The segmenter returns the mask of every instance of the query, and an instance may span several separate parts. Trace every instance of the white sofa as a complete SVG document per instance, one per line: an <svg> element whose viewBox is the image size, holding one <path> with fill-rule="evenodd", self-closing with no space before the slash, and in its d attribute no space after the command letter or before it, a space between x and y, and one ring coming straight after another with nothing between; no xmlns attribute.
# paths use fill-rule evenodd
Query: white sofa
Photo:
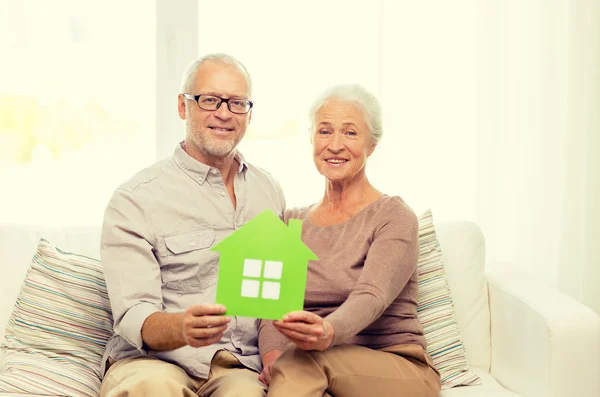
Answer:
<svg viewBox="0 0 600 397"><path fill-rule="evenodd" d="M476 224L466 222L436 224L456 311L456 315L471 368L482 378L482 385L456 388L443 391L441 397L600 397L600 316L555 289L538 284L533 277L514 274L486 274L484 267L484 238ZM10 315L25 274L41 236L63 249L99 259L99 227L64 229L37 228L0 225L0 337L4 336L4 327ZM0 392L0 397L17 396Z"/></svg>

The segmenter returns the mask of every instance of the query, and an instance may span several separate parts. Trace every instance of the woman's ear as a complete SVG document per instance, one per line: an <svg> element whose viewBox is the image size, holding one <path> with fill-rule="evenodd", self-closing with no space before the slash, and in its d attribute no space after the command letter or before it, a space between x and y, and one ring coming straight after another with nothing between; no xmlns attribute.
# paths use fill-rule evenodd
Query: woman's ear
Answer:
<svg viewBox="0 0 600 397"><path fill-rule="evenodd" d="M374 151L377 146L377 143L372 143L369 149L368 148L368 152L367 157L369 157Z"/></svg>

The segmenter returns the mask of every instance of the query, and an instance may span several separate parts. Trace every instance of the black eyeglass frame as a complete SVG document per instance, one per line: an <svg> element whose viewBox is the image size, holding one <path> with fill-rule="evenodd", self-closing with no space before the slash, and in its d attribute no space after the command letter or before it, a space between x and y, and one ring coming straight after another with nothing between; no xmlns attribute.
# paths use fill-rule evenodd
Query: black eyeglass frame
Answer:
<svg viewBox="0 0 600 397"><path fill-rule="evenodd" d="M240 98L224 98L213 95L207 94L193 95L184 93L182 94L185 98L194 100L198 105L200 109L211 111L215 111L219 109L222 103L226 103L229 111L235 114L246 114L252 109L254 102L246 99L242 99L250 105L247 111L242 113L238 112L232 110L229 101L232 100L240 100ZM202 107L198 101L201 96L208 96L216 98L220 100L215 109L206 109Z"/></svg>

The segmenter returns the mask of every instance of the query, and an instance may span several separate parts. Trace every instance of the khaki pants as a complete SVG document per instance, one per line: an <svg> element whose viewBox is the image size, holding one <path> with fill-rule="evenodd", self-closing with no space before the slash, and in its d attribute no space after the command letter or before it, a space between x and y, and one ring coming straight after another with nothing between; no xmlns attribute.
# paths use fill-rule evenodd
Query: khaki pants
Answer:
<svg viewBox="0 0 600 397"><path fill-rule="evenodd" d="M433 368L431 360L419 345L400 345L380 350L376 350L354 345L339 345L322 352L309 352L293 347L288 348L274 363L271 374L271 381L268 392L268 397L385 397L389 396L400 397L438 397L440 392L440 378L438 372Z"/></svg>
<svg viewBox="0 0 600 397"><path fill-rule="evenodd" d="M265 397L267 388L258 379L258 373L248 369L241 364L237 358L227 351L218 351L213 358L209 376L207 380L190 377L184 370L173 364L148 356L130 358L118 361L111 365L103 380L100 397L189 397L197 396L224 397Z"/></svg>

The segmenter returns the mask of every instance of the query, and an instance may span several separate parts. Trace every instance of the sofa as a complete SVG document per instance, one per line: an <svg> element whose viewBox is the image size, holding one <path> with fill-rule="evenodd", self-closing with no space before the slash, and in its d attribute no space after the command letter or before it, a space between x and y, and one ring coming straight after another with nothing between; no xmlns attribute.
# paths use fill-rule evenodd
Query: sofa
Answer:
<svg viewBox="0 0 600 397"><path fill-rule="evenodd" d="M471 370L481 378L481 385L457 387L442 391L441 397L600 397L600 316L581 304L556 290L537 281L534 275L486 270L484 237L479 227L474 223L461 221L435 224L438 239L454 304L455 314ZM43 237L62 249L99 259L100 227L53 228L10 225L0 225L0 265L2 272L0 279L0 337L4 337L4 327L10 316L27 270L39 241ZM0 393L0 397L19 396L24 394L4 394ZM503 269L501 265L495 264L492 269Z"/></svg>

